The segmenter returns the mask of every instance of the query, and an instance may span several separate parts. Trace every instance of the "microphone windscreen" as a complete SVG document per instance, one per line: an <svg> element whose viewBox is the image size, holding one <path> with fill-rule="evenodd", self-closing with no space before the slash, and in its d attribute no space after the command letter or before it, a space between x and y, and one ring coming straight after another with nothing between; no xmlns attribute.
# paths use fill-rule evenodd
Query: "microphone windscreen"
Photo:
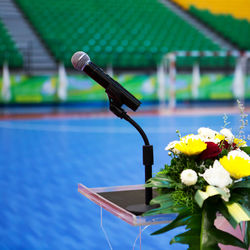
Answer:
<svg viewBox="0 0 250 250"><path fill-rule="evenodd" d="M90 62L90 58L89 57L86 53L82 51L79 51L75 53L74 54L71 59L72 64L76 70L77 69L79 71L83 71L84 67Z"/></svg>

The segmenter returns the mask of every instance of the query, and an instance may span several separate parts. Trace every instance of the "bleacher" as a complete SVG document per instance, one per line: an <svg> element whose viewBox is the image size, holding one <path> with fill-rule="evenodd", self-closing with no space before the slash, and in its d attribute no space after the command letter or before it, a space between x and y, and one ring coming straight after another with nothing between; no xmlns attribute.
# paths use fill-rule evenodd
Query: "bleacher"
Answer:
<svg viewBox="0 0 250 250"><path fill-rule="evenodd" d="M242 0L222 0L218 2L217 0L199 1L201 0L172 0L176 3L183 8L196 17L201 21L235 45L241 50L250 50L250 1Z"/></svg>
<svg viewBox="0 0 250 250"><path fill-rule="evenodd" d="M7 63L8 61L9 66L13 68L17 68L22 66L23 62L22 56L18 50L14 42L5 27L1 19L0 20L0 66L2 66L6 60Z"/></svg>
<svg viewBox="0 0 250 250"><path fill-rule="evenodd" d="M38 33L57 61L63 61L66 66L71 67L70 58L75 51L82 50L89 54L98 65L103 66L111 64L115 67L126 68L138 68L155 67L160 61L163 55L170 51L183 50L187 51L194 50L209 50L216 51L221 49L220 47L182 19L157 0L106 0L108 1L74 0L33 0L31 5L30 0L15 0L30 22ZM232 64L232 61L224 58L203 58L199 61L202 68L204 66L214 68L223 67L228 64ZM194 60L191 58L178 58L177 65L181 67L185 67L192 66Z"/></svg>
<svg viewBox="0 0 250 250"><path fill-rule="evenodd" d="M194 6L199 9L208 10L213 13L216 14L229 14L238 19L245 19L250 20L250 1L248 0L219 0L208 0L204 1L198 0L171 0L186 10L190 10L188 9L192 6Z"/></svg>
<svg viewBox="0 0 250 250"><path fill-rule="evenodd" d="M248 20L244 19L237 19L230 15L221 15L217 14L217 15L212 13L208 10L200 10L196 8L192 5L189 11L193 14L193 15L197 17L206 24L218 32L227 39L229 40L237 46L242 50L249 50L250 48L250 23Z"/></svg>

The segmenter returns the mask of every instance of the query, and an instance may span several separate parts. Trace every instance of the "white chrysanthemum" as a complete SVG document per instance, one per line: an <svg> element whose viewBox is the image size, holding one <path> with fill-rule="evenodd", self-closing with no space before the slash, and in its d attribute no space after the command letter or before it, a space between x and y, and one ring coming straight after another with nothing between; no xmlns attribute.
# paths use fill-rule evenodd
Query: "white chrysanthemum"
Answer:
<svg viewBox="0 0 250 250"><path fill-rule="evenodd" d="M180 141L183 142L188 143L189 138L190 139L194 140L198 140L201 139L199 135L190 134L188 135L187 135L183 137L181 137Z"/></svg>
<svg viewBox="0 0 250 250"><path fill-rule="evenodd" d="M208 139L213 139L218 133L218 132L209 128L203 127L202 127L198 129L198 133L199 135Z"/></svg>
<svg viewBox="0 0 250 250"><path fill-rule="evenodd" d="M240 157L247 160L250 160L250 156L246 153L243 151L239 149L235 149L237 150L233 150L229 152L227 157L230 159L231 156L234 160L235 157Z"/></svg>
<svg viewBox="0 0 250 250"><path fill-rule="evenodd" d="M176 150L175 146L176 144L180 142L179 141L175 141L177 140L170 142L166 148L165 146L165 150L170 151L177 155L181 153L180 152L177 148Z"/></svg>
<svg viewBox="0 0 250 250"><path fill-rule="evenodd" d="M219 144L220 143L220 139L216 138L211 139L203 138L201 136L201 140L205 142L214 142L212 143Z"/></svg>
<svg viewBox="0 0 250 250"><path fill-rule="evenodd" d="M204 134L199 134L195 135L193 134L189 134L189 135L182 137L181 140L183 142L188 142L189 139L197 140L199 139L203 141L204 142L210 142L219 143L220 141L217 137L216 139L214 134L214 136L207 136ZM215 132L218 134L216 131Z"/></svg>
<svg viewBox="0 0 250 250"><path fill-rule="evenodd" d="M214 137L218 134L218 132L209 128L203 127L202 127L198 129L198 135L200 136L201 140L205 141L206 142L211 142L218 143L221 141L217 138Z"/></svg>
<svg viewBox="0 0 250 250"><path fill-rule="evenodd" d="M210 165L210 168L206 170L204 174L198 174L203 177L209 185L216 186L220 188L224 188L231 184L232 183L232 179L230 177L230 173L225 170L218 160L215 160L212 168Z"/></svg>
<svg viewBox="0 0 250 250"><path fill-rule="evenodd" d="M190 186L196 184L198 178L197 174L194 170L190 169L185 169L187 170L183 170L181 174L181 182L188 186Z"/></svg>
<svg viewBox="0 0 250 250"><path fill-rule="evenodd" d="M225 128L221 129L223 130L220 130L220 134L224 135L226 140L227 140L229 144L232 144L234 142L234 138L235 138L231 131L229 129Z"/></svg>

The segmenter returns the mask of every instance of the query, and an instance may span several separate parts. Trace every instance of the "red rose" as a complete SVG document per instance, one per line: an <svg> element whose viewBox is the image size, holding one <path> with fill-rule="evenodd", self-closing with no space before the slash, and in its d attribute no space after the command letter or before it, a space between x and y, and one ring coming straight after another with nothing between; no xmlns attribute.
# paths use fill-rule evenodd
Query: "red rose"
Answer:
<svg viewBox="0 0 250 250"><path fill-rule="evenodd" d="M207 144L207 148L200 154L200 159L203 160L216 157L217 156L221 153L222 149L216 144L212 142L204 142Z"/></svg>
<svg viewBox="0 0 250 250"><path fill-rule="evenodd" d="M235 143L231 143L233 144L231 145L225 140L224 140L220 142L220 147L223 149L229 149L231 147L231 149L234 149L232 150L237 149L237 145Z"/></svg>
<svg viewBox="0 0 250 250"><path fill-rule="evenodd" d="M220 142L221 146L221 148L225 149L229 149L230 145L226 140L224 140Z"/></svg>

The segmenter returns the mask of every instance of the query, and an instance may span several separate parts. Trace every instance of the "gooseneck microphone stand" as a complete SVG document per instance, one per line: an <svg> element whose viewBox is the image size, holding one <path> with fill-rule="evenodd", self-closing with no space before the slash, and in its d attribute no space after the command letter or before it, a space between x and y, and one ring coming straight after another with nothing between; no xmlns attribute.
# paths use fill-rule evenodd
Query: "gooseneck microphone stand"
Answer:
<svg viewBox="0 0 250 250"><path fill-rule="evenodd" d="M122 105L126 105L134 111L140 106L140 102L121 85L106 74L105 74L103 70L93 63L91 62L89 57L86 53L82 51L78 51L72 56L71 61L73 66L79 71L83 71L94 80L102 86L105 90L108 96L110 104L110 110L117 116L122 119L124 119L134 126L143 138L145 144L143 147L143 163L145 166L145 183L152 177L153 153L153 146L149 144L149 141L145 133L141 127L128 115L122 107ZM145 203L128 206L126 209L132 212L137 215L141 214L153 208L150 204L150 200L152 199L152 188L145 188Z"/></svg>
<svg viewBox="0 0 250 250"><path fill-rule="evenodd" d="M145 145L143 145L143 164L145 167L145 182L147 182L152 176L153 154L153 146L151 145L150 144L148 139L145 133L141 127L130 117L122 107L123 103L119 96L119 93L111 86L106 87L106 92L108 96L109 100L109 105L110 111L114 113L117 116L122 119L124 119L130 123L131 125L135 127L142 137ZM150 199L151 201L153 195L152 192L152 188L145 188L145 203L143 204L138 204L132 205L127 207L127 210L134 213L134 214L139 215L155 207L150 205Z"/></svg>

